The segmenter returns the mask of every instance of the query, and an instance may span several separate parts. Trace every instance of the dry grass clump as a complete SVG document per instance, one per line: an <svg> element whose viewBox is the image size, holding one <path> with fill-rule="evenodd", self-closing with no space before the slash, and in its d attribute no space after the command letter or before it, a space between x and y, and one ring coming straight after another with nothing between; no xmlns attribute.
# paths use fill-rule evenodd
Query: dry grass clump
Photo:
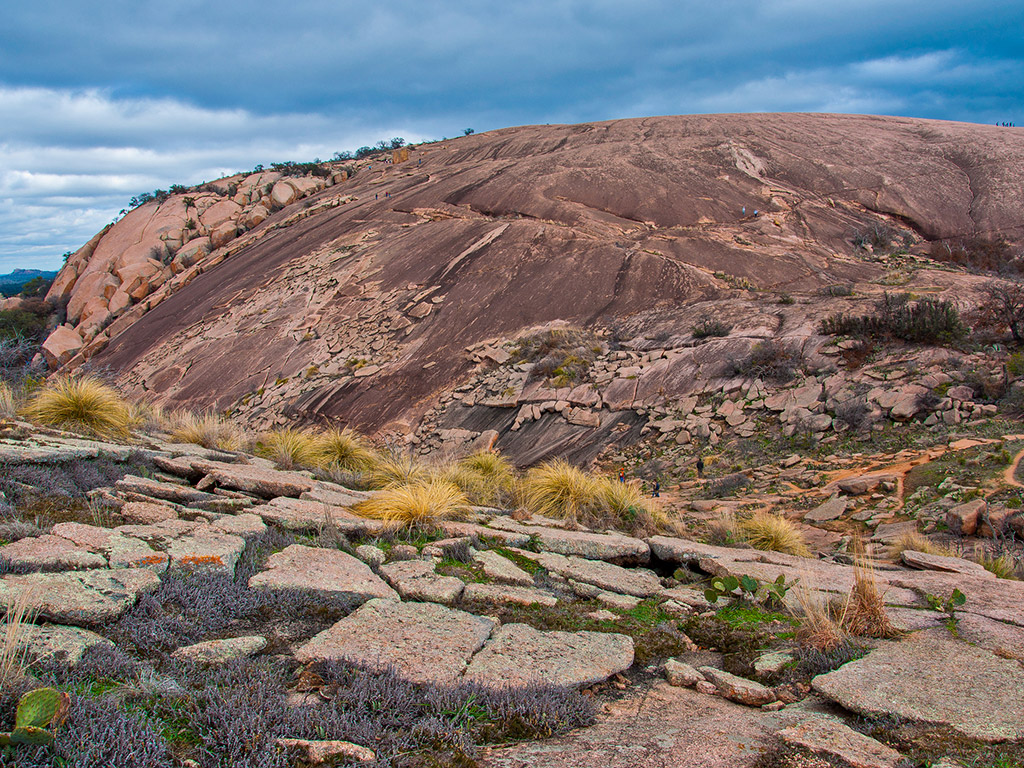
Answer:
<svg viewBox="0 0 1024 768"><path fill-rule="evenodd" d="M430 468L416 458L410 455L389 454L379 458L366 475L369 486L378 489L383 489L412 484L428 482L434 474Z"/></svg>
<svg viewBox="0 0 1024 768"><path fill-rule="evenodd" d="M491 507L505 507L511 503L516 480L513 464L494 452L479 452L463 458L455 464L440 471L438 476L456 484L475 505Z"/></svg>
<svg viewBox="0 0 1024 768"><path fill-rule="evenodd" d="M62 376L52 380L34 394L24 408L23 413L27 418L38 423L84 433L103 438L126 438L129 433L129 408L127 403L114 389L95 377L87 376Z"/></svg>
<svg viewBox="0 0 1024 768"><path fill-rule="evenodd" d="M571 523L599 529L612 528L638 533L651 533L665 523L665 518L652 500L644 496L638 486L588 474L564 460L556 459L530 469L519 486L522 504L533 513L561 519Z"/></svg>
<svg viewBox="0 0 1024 768"><path fill-rule="evenodd" d="M998 578L1002 579L1017 580L1018 576L1017 564L1012 556L1008 553L1004 553L997 556L986 551L976 553L977 562Z"/></svg>
<svg viewBox="0 0 1024 768"><path fill-rule="evenodd" d="M744 537L735 514L731 511L726 510L721 512L706 524L705 531L705 538L707 543L717 546L734 546L743 541Z"/></svg>
<svg viewBox="0 0 1024 768"><path fill-rule="evenodd" d="M553 459L528 470L521 484L520 489L523 505L534 513L565 520L574 523L583 524L592 517L601 494L601 488L597 479L562 459Z"/></svg>
<svg viewBox="0 0 1024 768"><path fill-rule="evenodd" d="M437 479L431 479L398 486L390 487L353 507L353 512L364 517L383 521L390 527L429 527L439 521L464 519L470 510L469 500L463 492L452 483Z"/></svg>
<svg viewBox="0 0 1024 768"><path fill-rule="evenodd" d="M893 624L886 613L883 595L879 589L876 575L873 564L864 552L859 543L855 545L855 582L844 611L842 627L852 635L876 638L892 639L900 637L903 633Z"/></svg>
<svg viewBox="0 0 1024 768"><path fill-rule="evenodd" d="M270 459L284 469L313 466L316 462L318 442L318 435L312 431L290 427L271 429L261 434L256 447L256 454Z"/></svg>
<svg viewBox="0 0 1024 768"><path fill-rule="evenodd" d="M147 432L163 432L168 430L170 422L163 407L154 405L150 403L136 402L129 405L129 424L132 429Z"/></svg>
<svg viewBox="0 0 1024 768"><path fill-rule="evenodd" d="M211 412L198 415L190 412L178 412L171 419L172 426L170 434L170 442L193 443L209 449L216 449L229 451L240 450L247 445L248 441L244 432L240 427L218 414Z"/></svg>
<svg viewBox="0 0 1024 768"><path fill-rule="evenodd" d="M739 526L744 538L754 549L775 551L798 556L809 557L811 554L803 535L795 524L783 516L760 510L749 519L741 522Z"/></svg>
<svg viewBox="0 0 1024 768"><path fill-rule="evenodd" d="M17 399L13 390L4 382L0 381L0 417L7 418L12 418L16 416L18 409Z"/></svg>
<svg viewBox="0 0 1024 768"><path fill-rule="evenodd" d="M890 543L890 554L893 559L898 559L905 550L915 551L938 556L957 557L956 553L952 549L936 544L919 532L909 532L901 535Z"/></svg>
<svg viewBox="0 0 1024 768"><path fill-rule="evenodd" d="M317 435L313 449L313 460L316 465L328 469L352 472L366 471L374 465L376 457L372 449L363 437L350 428L330 428Z"/></svg>
<svg viewBox="0 0 1024 768"><path fill-rule="evenodd" d="M845 620L845 609L838 610L818 592L811 589L805 580L801 580L792 590L797 599L800 623L796 633L796 639L803 645L824 653L834 651L848 642L848 637L843 628Z"/></svg>
<svg viewBox="0 0 1024 768"><path fill-rule="evenodd" d="M30 623L35 611L35 597L32 589L23 589L13 600L9 600L6 606L3 623L0 627L0 690L24 677L25 671L25 659L27 647L20 642L24 631L24 625Z"/></svg>

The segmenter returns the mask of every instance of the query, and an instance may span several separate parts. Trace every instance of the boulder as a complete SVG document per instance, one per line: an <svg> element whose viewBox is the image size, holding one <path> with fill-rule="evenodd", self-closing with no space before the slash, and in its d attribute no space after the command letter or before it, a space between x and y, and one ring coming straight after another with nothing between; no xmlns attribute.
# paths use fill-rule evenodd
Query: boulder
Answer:
<svg viewBox="0 0 1024 768"><path fill-rule="evenodd" d="M339 759L345 763L354 762L372 762L376 760L376 753L372 750L348 741L336 740L312 740L289 738L281 738L276 740L275 744L287 752L299 755L305 763L313 766L338 764Z"/></svg>
<svg viewBox="0 0 1024 768"><path fill-rule="evenodd" d="M666 679L670 685L676 686L693 687L699 682L705 679L703 675L696 669L690 665L680 662L672 657L665 662L664 669Z"/></svg>
<svg viewBox="0 0 1024 768"><path fill-rule="evenodd" d="M462 594L465 585L460 579L436 573L433 560L405 560L380 565L380 573L404 600L415 600L439 603L453 606Z"/></svg>
<svg viewBox="0 0 1024 768"><path fill-rule="evenodd" d="M990 651L974 647L953 638L945 628L918 632L899 642L883 642L866 656L848 663L834 671L817 677L812 682L814 690L849 710L870 718L894 717L931 726L945 726L968 738L993 743L1024 738L1024 671L1019 662L998 657Z"/></svg>
<svg viewBox="0 0 1024 768"><path fill-rule="evenodd" d="M977 530L981 514L985 512L988 503L983 499L974 499L965 503L958 505L947 511L946 516L946 522L949 529L953 534L967 536L974 535Z"/></svg>
<svg viewBox="0 0 1024 768"><path fill-rule="evenodd" d="M232 464L221 462L200 460L193 463L193 467L207 475L195 486L201 491L214 487L232 489L266 499L272 499L279 496L298 497L303 493L312 490L316 483L312 478L297 472L282 471L252 464Z"/></svg>
<svg viewBox="0 0 1024 768"><path fill-rule="evenodd" d="M314 591L333 596L341 596L360 603L375 598L399 600L398 594L370 570L366 564L342 551L309 547L295 544L269 557L265 570L252 576L248 583L250 588L282 590L286 589Z"/></svg>
<svg viewBox="0 0 1024 768"><path fill-rule="evenodd" d="M242 636L233 638L206 641L179 648L171 655L175 658L191 660L197 663L213 666L220 665L235 659L248 657L260 652L267 646L267 640L261 636Z"/></svg>
<svg viewBox="0 0 1024 768"><path fill-rule="evenodd" d="M273 187L270 194L270 198L273 205L278 208L286 207L298 199L298 195L294 187L286 181L278 181Z"/></svg>
<svg viewBox="0 0 1024 768"><path fill-rule="evenodd" d="M219 248L231 242L238 235L238 225L233 221L225 221L212 230L210 236L210 240L214 249Z"/></svg>
<svg viewBox="0 0 1024 768"><path fill-rule="evenodd" d="M148 569L118 569L77 572L8 575L0 579L0 604L9 604L25 592L29 593L37 609L37 617L59 623L86 626L105 623L116 620L133 605L140 594L156 589L160 582L159 576Z"/></svg>
<svg viewBox="0 0 1024 768"><path fill-rule="evenodd" d="M465 672L465 680L493 687L522 687L540 684L579 688L595 684L629 668L633 664L634 653L632 637L620 634L592 632L544 632L523 624L512 623L502 626L473 658Z"/></svg>
<svg viewBox="0 0 1024 768"><path fill-rule="evenodd" d="M814 509L807 512L804 516L804 520L813 523L817 523L829 521L840 518L846 511L848 504L847 499L839 496L834 496Z"/></svg>
<svg viewBox="0 0 1024 768"><path fill-rule="evenodd" d="M702 676L715 685L720 695L733 701L747 706L758 707L774 702L776 697L773 691L757 682L745 679L710 666L703 666L698 669Z"/></svg>
<svg viewBox="0 0 1024 768"><path fill-rule="evenodd" d="M57 327L42 344L42 350L48 365L52 369L58 368L77 354L84 345L84 341L79 333L70 326L63 325Z"/></svg>
<svg viewBox="0 0 1024 768"><path fill-rule="evenodd" d="M996 578L980 564L958 557L948 557L910 550L904 550L901 554L901 558L905 564L913 568L924 570L931 570L972 575L981 578Z"/></svg>
<svg viewBox="0 0 1024 768"><path fill-rule="evenodd" d="M433 603L404 603L374 598L326 631L320 633L296 651L295 657L301 664L323 659L344 659L373 668L393 667L397 673L413 682L440 685L456 683L465 670L470 659L484 644L496 625L495 620L452 609Z"/></svg>
<svg viewBox="0 0 1024 768"><path fill-rule="evenodd" d="M839 759L853 768L897 768L901 763L903 758L901 754L877 741L854 730L837 720L816 717L779 732L778 737L785 743L806 749L816 754Z"/></svg>
<svg viewBox="0 0 1024 768"><path fill-rule="evenodd" d="M548 607L554 607L559 601L552 595L532 587L495 584L475 583L468 583L462 593L462 599L466 604L517 605L524 606L537 605Z"/></svg>

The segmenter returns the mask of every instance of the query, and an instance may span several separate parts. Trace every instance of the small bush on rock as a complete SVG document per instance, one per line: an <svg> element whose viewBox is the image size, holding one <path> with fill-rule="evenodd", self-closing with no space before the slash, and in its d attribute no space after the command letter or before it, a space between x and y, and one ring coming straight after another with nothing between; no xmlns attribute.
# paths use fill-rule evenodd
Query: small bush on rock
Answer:
<svg viewBox="0 0 1024 768"><path fill-rule="evenodd" d="M732 326L721 321L706 317L703 317L692 329L692 336L697 339L702 339L710 337L723 337L728 336L732 329Z"/></svg>
<svg viewBox="0 0 1024 768"><path fill-rule="evenodd" d="M31 397L23 411L29 419L38 423L109 439L127 438L129 429L129 411L127 402L112 388L96 378L88 376L73 377L63 376L50 382Z"/></svg>
<svg viewBox="0 0 1024 768"><path fill-rule="evenodd" d="M758 378L777 383L786 383L792 380L805 365L803 353L796 347L790 348L780 341L775 339L757 343L748 356L733 363L733 374L750 378Z"/></svg>
<svg viewBox="0 0 1024 768"><path fill-rule="evenodd" d="M756 549L774 551L806 557L811 555L803 535L795 524L783 516L766 512L756 512L753 517L740 523L740 527L747 542Z"/></svg>
<svg viewBox="0 0 1024 768"><path fill-rule="evenodd" d="M926 297L912 302L908 294L886 294L876 305L875 314L859 316L837 314L827 317L821 324L820 331L824 334L880 339L890 338L918 344L953 344L963 339L969 332L953 302Z"/></svg>
<svg viewBox="0 0 1024 768"><path fill-rule="evenodd" d="M429 481L388 488L352 508L354 513L373 519L378 519L393 527L430 526L440 521L464 519L469 512L470 503L465 494L455 484L435 479Z"/></svg>

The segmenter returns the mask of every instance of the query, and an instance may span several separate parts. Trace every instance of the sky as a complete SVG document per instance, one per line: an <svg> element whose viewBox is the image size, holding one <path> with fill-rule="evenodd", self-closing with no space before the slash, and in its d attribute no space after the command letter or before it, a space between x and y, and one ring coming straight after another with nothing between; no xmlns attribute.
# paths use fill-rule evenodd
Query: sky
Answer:
<svg viewBox="0 0 1024 768"><path fill-rule="evenodd" d="M517 0L505 3L427 0L247 0L173 0L35 0L6 7L0 27L0 274L16 267L52 269L115 217L135 194L177 184L195 184L271 162L313 160L399 136L415 142L526 124L571 123L656 115L762 111L868 113L1024 126L1024 4L1018 0L851 0Z"/></svg>

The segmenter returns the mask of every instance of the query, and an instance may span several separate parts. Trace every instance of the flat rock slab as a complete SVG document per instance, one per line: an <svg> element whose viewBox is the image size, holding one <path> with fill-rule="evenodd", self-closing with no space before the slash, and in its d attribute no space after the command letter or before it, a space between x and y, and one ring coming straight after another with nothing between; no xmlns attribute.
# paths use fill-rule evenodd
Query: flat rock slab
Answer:
<svg viewBox="0 0 1024 768"><path fill-rule="evenodd" d="M173 573L217 573L233 575L238 560L245 548L245 540L241 537L224 533L207 526L192 534L170 540L166 545L166 552L170 558L169 571Z"/></svg>
<svg viewBox="0 0 1024 768"><path fill-rule="evenodd" d="M130 523L137 524L150 524L178 518L178 514L175 508L164 504L141 502L126 502L117 513L124 519Z"/></svg>
<svg viewBox="0 0 1024 768"><path fill-rule="evenodd" d="M534 582L533 576L502 555L492 550L480 550L473 558L474 562L481 566L486 576L497 581L522 586L532 586Z"/></svg>
<svg viewBox="0 0 1024 768"><path fill-rule="evenodd" d="M218 496L184 485L159 481L131 475L127 475L114 483L114 488L122 492L152 499L157 499L187 505L198 505L204 502L214 502L219 500Z"/></svg>
<svg viewBox="0 0 1024 768"><path fill-rule="evenodd" d="M813 523L825 522L835 520L841 517L846 511L848 504L848 500L840 496L835 496L814 509L807 512L804 516L804 520Z"/></svg>
<svg viewBox="0 0 1024 768"><path fill-rule="evenodd" d="M261 636L243 636L239 637L207 641L179 648L171 655L176 658L186 659L199 663L213 666L223 664L231 660L251 656L263 650L267 645L267 640Z"/></svg>
<svg viewBox="0 0 1024 768"><path fill-rule="evenodd" d="M957 610L958 614L971 613L1024 628L1024 582L1012 580L993 578L988 573L983 577L972 574L959 574L936 571L911 571L885 572L885 577L891 585L914 590L946 599L956 587L967 597L966 603ZM891 587L886 594L887 603L892 591Z"/></svg>
<svg viewBox="0 0 1024 768"><path fill-rule="evenodd" d="M508 531L536 538L541 548L547 551L565 555L573 555L589 559L635 564L648 562L650 557L650 549L644 541L619 534L606 534L582 531L572 531L544 526L526 526L506 517L496 517L489 522L489 528Z"/></svg>
<svg viewBox="0 0 1024 768"><path fill-rule="evenodd" d="M160 577L149 569L126 569L108 570L103 569L80 572L51 573L4 576L0 581L0 605L6 605L26 592L30 593L37 608L38 617L62 624L85 626L105 623L117 619L134 604L139 594L155 590L160 584Z"/></svg>
<svg viewBox="0 0 1024 768"><path fill-rule="evenodd" d="M366 519L353 514L343 507L335 506L319 501L280 497L272 499L268 504L255 507L252 511L260 516L265 522L277 525L287 530L300 531L318 531L329 525L335 527L340 533L361 535L375 533L383 527L381 521Z"/></svg>
<svg viewBox="0 0 1024 768"><path fill-rule="evenodd" d="M674 687L661 680L649 687L645 685L630 689L623 698L605 704L596 724L552 739L526 742L493 749L483 759L484 768L576 768L587 766L606 768L748 768L769 743L773 733L796 720L785 710L775 713L743 707L720 697L704 695L685 687Z"/></svg>
<svg viewBox="0 0 1024 768"><path fill-rule="evenodd" d="M29 537L0 547L0 559L13 566L33 570L56 571L81 570L106 567L108 563L105 557L58 536L48 534L36 537Z"/></svg>
<svg viewBox="0 0 1024 768"><path fill-rule="evenodd" d="M549 607L555 606L558 602L557 598L552 595L535 588L511 585L476 583L466 584L461 598L468 603L479 603L529 606L534 604Z"/></svg>
<svg viewBox="0 0 1024 768"><path fill-rule="evenodd" d="M806 749L816 754L838 758L854 768L897 768L903 756L898 752L871 738L858 732L835 720L822 718L813 718L795 726L782 730L777 734L785 743Z"/></svg>
<svg viewBox="0 0 1024 768"><path fill-rule="evenodd" d="M631 667L634 658L633 639L628 636L614 633L541 631L524 624L513 623L500 627L480 652L474 656L464 674L467 680L495 687L521 687L540 684L579 688L600 682Z"/></svg>
<svg viewBox="0 0 1024 768"><path fill-rule="evenodd" d="M923 570L931 570L972 575L985 579L995 579L995 575L986 570L982 565L962 558L943 556L909 550L904 550L901 554L902 561L910 567Z"/></svg>
<svg viewBox="0 0 1024 768"><path fill-rule="evenodd" d="M216 516L210 525L214 530L248 539L255 538L266 532L269 528L258 515L251 513L244 513L235 515L222 515Z"/></svg>
<svg viewBox="0 0 1024 768"><path fill-rule="evenodd" d="M494 620L431 603L403 603L375 598L327 630L318 634L296 651L296 659L303 663L324 659L345 659L379 669L391 666L402 676L416 683L447 684L455 683L465 670L470 659L484 644L496 625Z"/></svg>
<svg viewBox="0 0 1024 768"><path fill-rule="evenodd" d="M212 461L197 460L192 462L193 469L202 472L206 475L196 486L200 491L212 488L225 488L242 492L266 499L283 496L288 497L297 497L314 489L316 481L300 473L277 470L250 464L237 464Z"/></svg>
<svg viewBox="0 0 1024 768"><path fill-rule="evenodd" d="M1001 658L989 651L973 647L951 637L945 629L918 632L902 641L882 643L865 657L851 662L830 673L816 677L812 683L815 690L850 710L869 717L892 715L919 723L947 726L969 738L993 743L1024 738L1024 670L1017 661Z"/></svg>
<svg viewBox="0 0 1024 768"><path fill-rule="evenodd" d="M39 626L31 624L23 624L18 639L19 648L25 653L25 660L28 665L44 659L53 659L69 666L77 665L85 652L91 647L103 645L113 647L113 642L89 630L81 628L54 624L46 624Z"/></svg>
<svg viewBox="0 0 1024 768"><path fill-rule="evenodd" d="M434 562L430 560L410 560L391 562L380 566L380 573L404 600L417 600L439 603L453 606L462 594L465 586L464 582L456 577L446 576L436 573Z"/></svg>
<svg viewBox="0 0 1024 768"><path fill-rule="evenodd" d="M302 545L292 545L268 558L265 570L251 577L248 583L251 588L307 590L348 597L361 603L374 598L383 598L389 600L399 600L399 595L360 560L339 550L307 547Z"/></svg>
<svg viewBox="0 0 1024 768"><path fill-rule="evenodd" d="M652 572L645 569L623 567L599 560L590 560L578 557L549 553L535 554L524 552L523 556L531 556L544 568L574 581L585 583L609 591L643 598L653 596L662 590L660 579Z"/></svg>

